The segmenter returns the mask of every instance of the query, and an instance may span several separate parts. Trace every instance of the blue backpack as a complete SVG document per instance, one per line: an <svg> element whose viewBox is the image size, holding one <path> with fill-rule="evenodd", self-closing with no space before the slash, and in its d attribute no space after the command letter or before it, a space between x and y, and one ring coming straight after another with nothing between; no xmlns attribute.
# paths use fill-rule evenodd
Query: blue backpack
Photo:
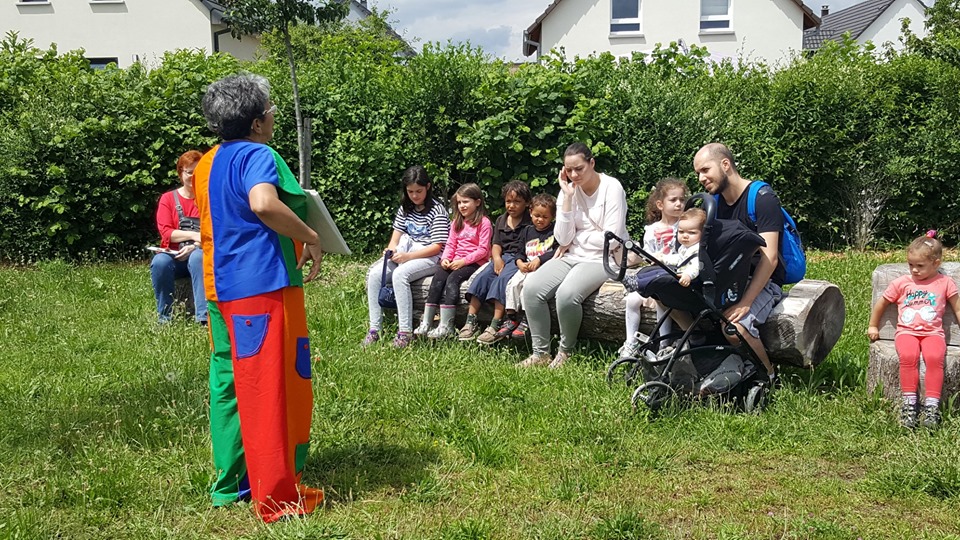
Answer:
<svg viewBox="0 0 960 540"><path fill-rule="evenodd" d="M779 245L780 264L784 265L785 275L784 284L794 284L803 279L806 271L806 259L801 239L794 220L781 206L784 222ZM747 208L750 219L756 223L756 199L759 191L765 187L771 190L773 189L766 182L760 181L751 181L748 190Z"/></svg>
<svg viewBox="0 0 960 540"><path fill-rule="evenodd" d="M780 264L784 266L785 274L784 284L794 284L803 279L806 271L806 259L801 239L794 220L781 206L784 222L779 245L779 252ZM756 199L760 190L764 188L773 189L764 181L751 181L748 188L747 210L750 219L756 224ZM719 202L720 198L719 194L714 197Z"/></svg>

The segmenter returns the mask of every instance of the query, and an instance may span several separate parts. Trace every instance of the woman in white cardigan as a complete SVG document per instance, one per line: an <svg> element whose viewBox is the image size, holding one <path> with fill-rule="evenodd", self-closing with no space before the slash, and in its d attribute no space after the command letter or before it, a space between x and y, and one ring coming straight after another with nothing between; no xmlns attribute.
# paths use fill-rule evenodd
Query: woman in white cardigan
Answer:
<svg viewBox="0 0 960 540"><path fill-rule="evenodd" d="M602 263L605 231L611 231L621 238L626 238L626 198L623 188L616 178L596 172L592 151L584 143L573 143L564 151L564 165L558 177L561 190L557 198L557 219L554 231L555 240L561 246L553 258L527 277L522 294L531 334L533 353L518 364L523 367L549 364L549 368L558 368L568 360L576 343L582 319L582 301L597 290L607 278ZM550 355L551 321L547 302L554 297L561 335L559 348L552 360Z"/></svg>

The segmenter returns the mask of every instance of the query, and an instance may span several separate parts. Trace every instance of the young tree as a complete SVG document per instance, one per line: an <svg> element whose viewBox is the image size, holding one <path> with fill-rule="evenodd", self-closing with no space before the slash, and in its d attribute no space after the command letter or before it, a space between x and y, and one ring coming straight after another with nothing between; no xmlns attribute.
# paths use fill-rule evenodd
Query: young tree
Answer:
<svg viewBox="0 0 960 540"><path fill-rule="evenodd" d="M297 131L300 185L307 189L311 186L307 167L309 141L305 140L304 121L301 110L295 60L291 43L290 32L291 25L304 24L316 25L338 21L344 18L348 11L348 0L222 0L225 9L224 18L233 36L238 38L245 34L261 34L272 31L279 31L282 37L290 70Z"/></svg>
<svg viewBox="0 0 960 540"><path fill-rule="evenodd" d="M905 37L905 41L909 49L931 58L937 58L948 62L956 66L960 64L960 0L938 0L926 9L927 20L924 26L928 32L927 38L920 38L908 30L909 20L904 20L902 27Z"/></svg>

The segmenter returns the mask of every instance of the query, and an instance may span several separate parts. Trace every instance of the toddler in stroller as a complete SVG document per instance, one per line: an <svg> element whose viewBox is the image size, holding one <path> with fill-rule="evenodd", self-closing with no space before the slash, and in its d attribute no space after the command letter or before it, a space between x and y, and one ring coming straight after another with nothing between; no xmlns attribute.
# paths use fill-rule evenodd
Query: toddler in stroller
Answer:
<svg viewBox="0 0 960 540"><path fill-rule="evenodd" d="M668 309L658 320L651 338L639 348L635 357L619 358L609 366L608 382L622 376L628 385L639 383L632 396L634 408L642 402L654 411L673 396L704 398L711 396L737 403L749 412L762 408L771 384L759 359L734 326L723 315L724 308L737 302L747 287L752 256L765 244L763 239L736 220L724 220L715 218L716 202L712 196L701 193L690 198L685 205L689 211L699 201L705 214L698 250L691 254L699 257L699 274L688 269L678 276L676 266L669 266L630 240L621 239L609 231L605 235L604 268L610 276L646 296L654 298ZM692 315L693 322L687 330L661 335L660 328L675 309ZM630 250L653 263L632 276L626 277L626 258ZM609 253L616 253L620 258L615 267L610 264ZM730 345L724 334L738 337L738 345ZM695 258L678 262L690 264Z"/></svg>

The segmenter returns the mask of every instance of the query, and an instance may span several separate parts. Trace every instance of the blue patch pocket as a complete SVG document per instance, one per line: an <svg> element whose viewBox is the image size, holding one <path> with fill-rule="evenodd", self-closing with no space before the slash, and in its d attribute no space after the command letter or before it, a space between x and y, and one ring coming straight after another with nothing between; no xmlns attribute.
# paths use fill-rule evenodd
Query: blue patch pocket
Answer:
<svg viewBox="0 0 960 540"><path fill-rule="evenodd" d="M270 314L259 314L255 315L231 315L233 325L235 346L235 356L238 360L258 355L264 343L270 319Z"/></svg>
<svg viewBox="0 0 960 540"><path fill-rule="evenodd" d="M307 379L311 379L311 358L309 342L309 338L305 337L297 337L295 368L300 377Z"/></svg>

